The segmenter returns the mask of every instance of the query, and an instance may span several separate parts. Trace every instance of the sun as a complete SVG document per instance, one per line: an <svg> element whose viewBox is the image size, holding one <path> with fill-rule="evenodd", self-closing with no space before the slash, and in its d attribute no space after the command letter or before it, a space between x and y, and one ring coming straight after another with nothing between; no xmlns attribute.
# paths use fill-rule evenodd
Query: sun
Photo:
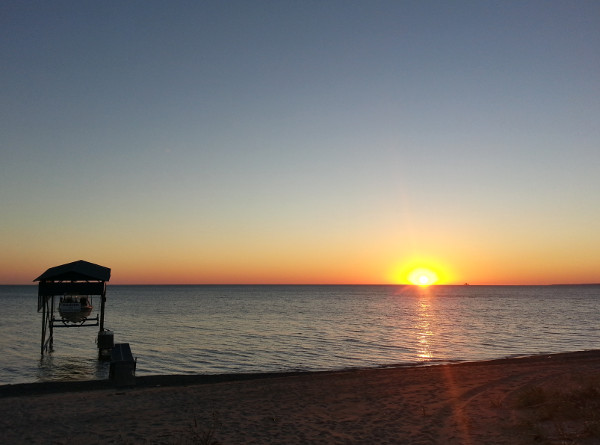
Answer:
<svg viewBox="0 0 600 445"><path fill-rule="evenodd" d="M421 285L428 285L430 281L430 279L429 277L425 275L421 275L418 279L418 283Z"/></svg>
<svg viewBox="0 0 600 445"><path fill-rule="evenodd" d="M436 273L430 269L420 267L416 268L409 272L408 277L409 280L412 284L422 286L427 286L435 284L438 280L438 277Z"/></svg>
<svg viewBox="0 0 600 445"><path fill-rule="evenodd" d="M393 265L390 269L389 277L391 282L395 284L408 284L423 287L440 284L445 284L452 281L452 274L449 268L446 264L435 258L425 257L416 257L418 258L404 260Z"/></svg>

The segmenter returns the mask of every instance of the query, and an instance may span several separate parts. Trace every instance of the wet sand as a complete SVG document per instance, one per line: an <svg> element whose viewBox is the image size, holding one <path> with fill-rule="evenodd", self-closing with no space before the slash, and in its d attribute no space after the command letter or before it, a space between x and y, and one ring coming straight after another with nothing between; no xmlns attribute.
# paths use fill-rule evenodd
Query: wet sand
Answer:
<svg viewBox="0 0 600 445"><path fill-rule="evenodd" d="M109 381L12 385L0 386L0 429L3 443L68 444L120 444L124 443L171 444L193 443L248 444L500 444L539 443L539 432L523 419L528 414L514 405L517 397L529 388L546 387L559 388L600 377L600 350L448 365L388 368L331 372L214 376L166 376L138 377L134 388L117 388ZM576 443L597 443L598 437L581 436ZM550 433L544 440L554 443Z"/></svg>

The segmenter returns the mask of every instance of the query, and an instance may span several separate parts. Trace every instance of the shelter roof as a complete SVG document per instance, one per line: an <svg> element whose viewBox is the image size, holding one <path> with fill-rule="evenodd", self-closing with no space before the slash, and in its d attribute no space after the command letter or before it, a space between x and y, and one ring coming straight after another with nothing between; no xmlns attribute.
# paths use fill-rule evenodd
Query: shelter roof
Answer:
<svg viewBox="0 0 600 445"><path fill-rule="evenodd" d="M109 281L110 279L111 269L106 267L102 266L82 260L73 262L49 268L41 275L33 281Z"/></svg>

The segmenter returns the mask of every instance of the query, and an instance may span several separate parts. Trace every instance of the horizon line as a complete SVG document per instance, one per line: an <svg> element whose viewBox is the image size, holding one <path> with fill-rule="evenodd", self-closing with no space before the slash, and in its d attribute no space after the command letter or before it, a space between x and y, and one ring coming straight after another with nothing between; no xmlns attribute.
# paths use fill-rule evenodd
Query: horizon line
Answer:
<svg viewBox="0 0 600 445"><path fill-rule="evenodd" d="M599 286L600 282L580 283L565 283L529 284L519 283L505 284L483 283L474 284L466 283L446 283L440 284L420 285L412 283L114 283L106 282L107 285L130 286L413 286L418 287L453 286L463 286L467 287L472 286ZM0 283L0 286L35 286L38 284L33 283Z"/></svg>

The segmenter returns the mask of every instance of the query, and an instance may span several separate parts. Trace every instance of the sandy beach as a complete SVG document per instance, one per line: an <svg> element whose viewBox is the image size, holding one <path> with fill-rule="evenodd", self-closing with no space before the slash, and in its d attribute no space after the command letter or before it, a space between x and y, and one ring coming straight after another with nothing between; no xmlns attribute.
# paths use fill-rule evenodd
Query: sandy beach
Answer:
<svg viewBox="0 0 600 445"><path fill-rule="evenodd" d="M580 352L480 362L420 367L403 367L348 371L250 376L175 376L139 377L134 388L115 388L109 381L50 384L9 385L0 387L0 427L3 443L74 444L100 443L105 444L139 443L156 444L208 443L219 444L444 444L600 443L600 385L600 351ZM573 403L566 411L552 407Z"/></svg>

